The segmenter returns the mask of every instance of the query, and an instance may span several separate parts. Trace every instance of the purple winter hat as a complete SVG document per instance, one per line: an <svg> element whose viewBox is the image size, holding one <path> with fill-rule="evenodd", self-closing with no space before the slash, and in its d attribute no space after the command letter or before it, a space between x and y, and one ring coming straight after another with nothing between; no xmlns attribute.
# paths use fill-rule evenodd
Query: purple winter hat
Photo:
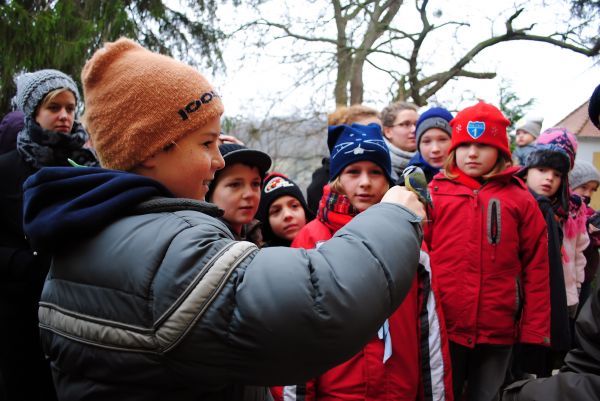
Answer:
<svg viewBox="0 0 600 401"><path fill-rule="evenodd" d="M6 114L0 123L0 154L6 153L16 148L16 139L18 134L24 126L24 113L20 111L14 111Z"/></svg>

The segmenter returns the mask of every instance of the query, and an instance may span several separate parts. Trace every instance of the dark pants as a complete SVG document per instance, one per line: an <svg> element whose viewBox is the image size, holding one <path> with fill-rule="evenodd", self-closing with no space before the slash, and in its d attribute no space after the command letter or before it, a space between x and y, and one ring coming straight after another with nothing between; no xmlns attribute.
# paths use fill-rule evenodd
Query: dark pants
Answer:
<svg viewBox="0 0 600 401"><path fill-rule="evenodd" d="M504 345L479 344L472 348L465 347L449 341L452 367L454 394L454 399L457 401L463 400L470 401L492 401L497 400L509 365L512 345ZM463 392L465 381L467 382L466 393L463 399Z"/></svg>

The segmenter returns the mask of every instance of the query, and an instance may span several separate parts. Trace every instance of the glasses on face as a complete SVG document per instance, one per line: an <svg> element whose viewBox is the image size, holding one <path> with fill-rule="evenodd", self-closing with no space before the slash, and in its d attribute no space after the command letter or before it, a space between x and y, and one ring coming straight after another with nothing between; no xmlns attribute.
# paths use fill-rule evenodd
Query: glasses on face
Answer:
<svg viewBox="0 0 600 401"><path fill-rule="evenodd" d="M394 127L398 126L406 129L407 128L408 128L416 127L416 122L406 121L404 121L399 123L388 126L390 127Z"/></svg>

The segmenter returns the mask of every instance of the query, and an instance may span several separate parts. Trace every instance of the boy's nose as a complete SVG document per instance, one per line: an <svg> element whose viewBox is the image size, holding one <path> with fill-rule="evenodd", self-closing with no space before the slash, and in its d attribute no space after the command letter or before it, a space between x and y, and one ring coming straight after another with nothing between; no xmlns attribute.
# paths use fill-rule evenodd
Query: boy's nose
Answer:
<svg viewBox="0 0 600 401"><path fill-rule="evenodd" d="M212 165L216 170L220 170L225 167L225 162L223 157L218 149L217 149L213 151L212 161Z"/></svg>

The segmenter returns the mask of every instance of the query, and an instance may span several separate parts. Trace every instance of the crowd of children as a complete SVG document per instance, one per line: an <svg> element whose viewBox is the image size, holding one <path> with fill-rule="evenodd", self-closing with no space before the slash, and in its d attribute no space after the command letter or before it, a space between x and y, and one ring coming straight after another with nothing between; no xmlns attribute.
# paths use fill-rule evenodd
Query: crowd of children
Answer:
<svg viewBox="0 0 600 401"><path fill-rule="evenodd" d="M443 107L430 107L419 116L417 106L403 102L392 103L381 112L362 105L340 108L329 116L328 153L307 191L309 203L294 179L273 170L270 155L242 144L234 137L220 137L221 99L207 80L192 68L123 38L96 52L81 72L85 98L85 127L75 119L80 96L73 79L56 70L42 70L17 79L17 106L26 116L13 150L0 156L2 283L0 316L5 347L0 347L0 399L74 399L347 400L499 400L506 386L505 399L528 400L533 391L562 388L562 399L598 399L600 300L595 281L600 257L600 215L590 207L591 197L600 185L600 174L593 164L577 159L577 139L564 128L542 129L542 119L527 118L516 125L516 149L511 153L507 119L497 107L481 101L453 115ZM427 208L411 190L402 187L409 166L422 169L432 198ZM590 101L590 117L599 129L600 85ZM160 101L161 108L137 112ZM585 385L577 389L572 374Z"/></svg>

